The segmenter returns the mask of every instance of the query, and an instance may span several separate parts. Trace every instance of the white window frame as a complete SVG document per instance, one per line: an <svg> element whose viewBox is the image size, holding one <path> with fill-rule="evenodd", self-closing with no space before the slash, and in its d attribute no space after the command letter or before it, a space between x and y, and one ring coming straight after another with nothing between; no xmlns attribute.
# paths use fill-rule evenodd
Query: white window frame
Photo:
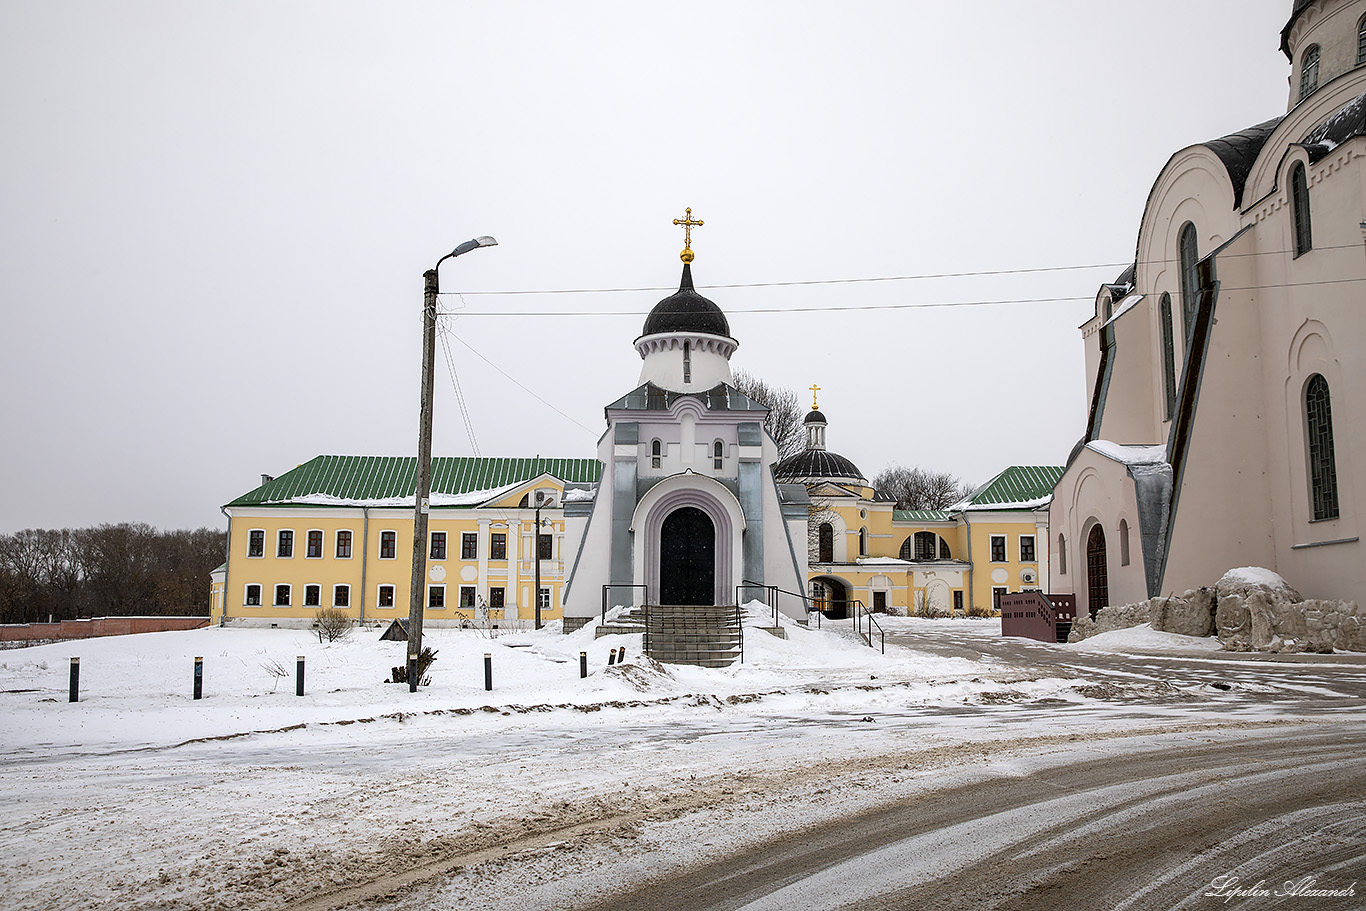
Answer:
<svg viewBox="0 0 1366 911"><path fill-rule="evenodd" d="M393 609L396 604L396 586L386 583L377 585L376 596L376 607L382 609ZM385 588L390 589L391 596L389 605L384 604L382 595Z"/></svg>
<svg viewBox="0 0 1366 911"><path fill-rule="evenodd" d="M348 560L353 558L355 547L355 537L354 530L350 529L338 529L334 535L334 558ZM348 552L346 556L340 556L340 539L343 534L350 535L347 547Z"/></svg>
<svg viewBox="0 0 1366 911"><path fill-rule="evenodd" d="M350 608L350 585L343 583L333 584L333 589L332 606L340 608ZM345 591L348 596L344 604L339 601L337 597L340 591Z"/></svg>
<svg viewBox="0 0 1366 911"><path fill-rule="evenodd" d="M428 584L426 602L428 610L444 610L448 609L448 601L446 595L447 584L442 583L440 584ZM442 604L438 606L432 604L432 593L439 589L442 594Z"/></svg>
<svg viewBox="0 0 1366 911"><path fill-rule="evenodd" d="M1037 535L1033 534L1019 534L1017 545L1020 557L1019 563L1026 563L1034 565L1038 564L1038 548ZM1032 559L1026 560L1024 556L1024 540L1029 538L1034 555Z"/></svg>
<svg viewBox="0 0 1366 911"><path fill-rule="evenodd" d="M265 559L265 545L267 538L267 529L263 528L253 528L248 529L247 550L247 559ZM254 555L251 552L251 535L260 531L262 547L260 554Z"/></svg>
<svg viewBox="0 0 1366 911"><path fill-rule="evenodd" d="M724 469L725 461L725 446L724 441L720 439L716 439L713 443L712 448L712 454L713 470L719 471Z"/></svg>
<svg viewBox="0 0 1366 911"><path fill-rule="evenodd" d="M325 557L326 547L326 535L324 529L314 528L305 530L304 552L304 559L320 560ZM309 536L315 532L319 534L319 541L318 556L312 557L308 556L309 542Z"/></svg>
<svg viewBox="0 0 1366 911"><path fill-rule="evenodd" d="M311 607L320 608L324 606L322 602L321 593L322 587L320 583L308 583L304 585L304 601L302 606L306 608ZM317 588L317 601L314 603L309 603L308 598L310 588Z"/></svg>
<svg viewBox="0 0 1366 911"><path fill-rule="evenodd" d="M550 587L541 587L538 592L538 603L541 610L544 611L553 609L551 596L552 590Z"/></svg>
<svg viewBox="0 0 1366 911"><path fill-rule="evenodd" d="M272 586L272 592L273 598L271 607L293 607L292 594L292 584L288 583L277 583ZM279 599L279 588L285 588L287 601L280 604Z"/></svg>
<svg viewBox="0 0 1366 911"><path fill-rule="evenodd" d="M443 530L429 531L428 546L428 559L431 561L443 561L449 559L450 551L450 537L448 532ZM443 540L443 550L444 556L440 557L436 557L432 556L434 543L438 536Z"/></svg>
<svg viewBox="0 0 1366 911"><path fill-rule="evenodd" d="M276 559L293 559L297 549L297 536L293 528L285 528L276 530ZM280 555L281 545L281 536L286 533L289 533L291 544L289 557Z"/></svg>
<svg viewBox="0 0 1366 911"><path fill-rule="evenodd" d="M656 438L651 441L651 447L650 456L652 469L660 469L662 466L662 455L663 449L662 440Z"/></svg>
<svg viewBox="0 0 1366 911"><path fill-rule="evenodd" d="M989 537L989 563L1004 564L1010 563L1008 547L1008 535L1002 534L991 534ZM999 539L1001 542L1001 547L1004 555L1002 560L996 560L994 556L995 548L995 542Z"/></svg>
<svg viewBox="0 0 1366 911"><path fill-rule="evenodd" d="M470 532L462 531L460 534L460 540L461 554L459 560L467 562L474 562L478 561L479 547L479 536L478 532ZM473 555L469 557L465 557L465 545L467 536L472 537L474 542ZM449 555L449 548L447 552Z"/></svg>
<svg viewBox="0 0 1366 911"><path fill-rule="evenodd" d="M262 599L263 592L261 583L248 583L244 585L243 598L243 607L264 607ZM255 603L251 603L249 595L252 587L257 588L257 599Z"/></svg>
<svg viewBox="0 0 1366 911"><path fill-rule="evenodd" d="M460 585L458 589L458 599L457 608L463 610L473 610L477 608L478 602L478 587L475 585ZM467 590L471 595L471 600L469 605L464 604L464 595Z"/></svg>
<svg viewBox="0 0 1366 911"><path fill-rule="evenodd" d="M396 529L381 529L377 541L377 559L384 560L393 560L397 559L397 548L398 534ZM394 554L387 557L383 555L384 549L384 536L391 533L394 537Z"/></svg>

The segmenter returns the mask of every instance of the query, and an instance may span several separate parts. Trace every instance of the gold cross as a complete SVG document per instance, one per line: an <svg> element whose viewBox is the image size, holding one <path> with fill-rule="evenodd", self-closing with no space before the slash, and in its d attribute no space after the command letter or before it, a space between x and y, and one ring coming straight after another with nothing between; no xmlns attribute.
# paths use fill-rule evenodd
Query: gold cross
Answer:
<svg viewBox="0 0 1366 911"><path fill-rule="evenodd" d="M681 225L685 227L685 247L680 256L683 262L690 263L694 257L690 247L690 237L691 227L696 226L701 226L705 223L701 220L693 220L691 217L691 208L686 208L685 219L673 219L673 225Z"/></svg>
<svg viewBox="0 0 1366 911"><path fill-rule="evenodd" d="M809 387L813 393L813 400L812 411L818 411L817 397L816 394L822 387L813 384L813 386Z"/></svg>

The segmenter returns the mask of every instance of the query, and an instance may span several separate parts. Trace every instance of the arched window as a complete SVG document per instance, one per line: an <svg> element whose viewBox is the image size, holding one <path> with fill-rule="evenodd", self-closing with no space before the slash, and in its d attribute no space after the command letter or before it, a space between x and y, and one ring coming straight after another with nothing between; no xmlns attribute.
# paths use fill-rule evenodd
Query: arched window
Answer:
<svg viewBox="0 0 1366 911"><path fill-rule="evenodd" d="M691 368L690 345L686 340L683 344L683 383L691 383Z"/></svg>
<svg viewBox="0 0 1366 911"><path fill-rule="evenodd" d="M715 470L722 470L724 463L724 448L722 440L716 440L713 446L713 466Z"/></svg>
<svg viewBox="0 0 1366 911"><path fill-rule="evenodd" d="M1099 610L1109 605L1107 556L1105 536L1101 525L1097 523L1092 528L1087 540L1086 555L1088 606L1090 615L1094 619Z"/></svg>
<svg viewBox="0 0 1366 911"><path fill-rule="evenodd" d="M1103 309L1104 321L1108 322L1113 317L1113 298L1107 294Z"/></svg>
<svg viewBox="0 0 1366 911"><path fill-rule="evenodd" d="M1336 479L1333 429L1329 386L1322 375L1314 374L1306 386L1305 403L1310 485L1314 520L1330 519L1339 517L1338 489Z"/></svg>
<svg viewBox="0 0 1366 911"><path fill-rule="evenodd" d="M860 557L868 555L867 542L867 528L861 528L859 532L859 553Z"/></svg>
<svg viewBox="0 0 1366 911"><path fill-rule="evenodd" d="M1163 370L1166 420L1171 420L1175 409L1177 388L1174 355L1174 333L1171 294L1163 293L1160 303L1161 337L1163 356Z"/></svg>
<svg viewBox="0 0 1366 911"><path fill-rule="evenodd" d="M834 532L830 523L822 523L818 530L818 563L830 563L834 561Z"/></svg>
<svg viewBox="0 0 1366 911"><path fill-rule="evenodd" d="M1358 29L1358 37L1357 62L1358 65L1366 63L1366 17L1364 17L1359 24Z"/></svg>
<svg viewBox="0 0 1366 911"><path fill-rule="evenodd" d="M1301 100L1317 89L1319 73L1320 49L1316 44L1306 50L1302 58L1299 98Z"/></svg>
<svg viewBox="0 0 1366 911"><path fill-rule="evenodd" d="M1066 544L1064 535L1060 533L1058 536L1058 546L1057 550L1059 562L1059 574L1064 576L1067 572Z"/></svg>
<svg viewBox="0 0 1366 911"><path fill-rule="evenodd" d="M1188 222L1182 228L1179 237L1179 254L1183 325L1183 342L1188 347L1191 330L1195 317L1199 282L1197 273L1198 253L1198 236L1195 226Z"/></svg>
<svg viewBox="0 0 1366 911"><path fill-rule="evenodd" d="M654 439L651 444L651 467L657 469L661 467L662 459L662 442L658 439Z"/></svg>
<svg viewBox="0 0 1366 911"><path fill-rule="evenodd" d="M1120 561L1122 566L1126 566L1130 564L1130 548L1129 527L1126 519L1121 519L1119 523L1119 531Z"/></svg>
<svg viewBox="0 0 1366 911"><path fill-rule="evenodd" d="M915 535L911 535L904 540L899 552L899 558L908 561L915 561Z"/></svg>
<svg viewBox="0 0 1366 911"><path fill-rule="evenodd" d="M947 541L941 537L939 540L939 559L946 560L952 559L951 551Z"/></svg>
<svg viewBox="0 0 1366 911"><path fill-rule="evenodd" d="M1293 165L1290 175L1290 183L1294 224L1295 246L1296 258L1312 249L1312 239L1310 205L1305 166L1298 162Z"/></svg>

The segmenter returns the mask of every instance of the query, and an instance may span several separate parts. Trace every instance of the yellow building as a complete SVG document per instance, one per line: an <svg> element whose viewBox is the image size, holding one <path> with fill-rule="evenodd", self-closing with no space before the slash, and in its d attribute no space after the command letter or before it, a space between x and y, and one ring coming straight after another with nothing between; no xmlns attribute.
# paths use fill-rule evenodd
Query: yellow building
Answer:
<svg viewBox="0 0 1366 911"><path fill-rule="evenodd" d="M1052 488L1064 469L1060 466L1017 466L1008 468L959 502L944 510L897 511L891 497L874 489L854 463L826 448L827 418L815 408L806 418L807 444L805 450L779 462L773 471L780 482L805 484L810 497L808 594L829 613L842 616L853 602L861 602L868 610L927 615L991 614L998 594L1029 589L1046 589L1049 576L1047 517Z"/></svg>
<svg viewBox="0 0 1366 911"><path fill-rule="evenodd" d="M229 519L227 560L221 571L221 596L211 600L214 622L250 621L305 627L321 607L335 607L362 622L408 617L411 586L415 458L322 455L277 478L263 476L263 484L223 507ZM561 590L566 578L565 557L578 542L565 542L563 512L564 492L595 487L602 471L597 459L437 458L433 458L425 585L426 623L531 620L539 597L543 622L561 618ZM540 592L533 591L539 563Z"/></svg>

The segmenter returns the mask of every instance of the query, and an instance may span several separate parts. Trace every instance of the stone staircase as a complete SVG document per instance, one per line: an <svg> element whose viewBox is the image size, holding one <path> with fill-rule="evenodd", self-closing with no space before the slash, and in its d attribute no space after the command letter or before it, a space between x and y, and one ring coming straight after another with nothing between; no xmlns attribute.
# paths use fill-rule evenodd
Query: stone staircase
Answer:
<svg viewBox="0 0 1366 911"><path fill-rule="evenodd" d="M652 605L642 611L645 616L645 648L648 656L664 663L720 668L729 666L741 659L743 634L736 606Z"/></svg>
<svg viewBox="0 0 1366 911"><path fill-rule="evenodd" d="M595 633L595 639L610 635L621 635L642 634L645 630L645 616L643 608L637 607L618 616L608 623L599 625Z"/></svg>

